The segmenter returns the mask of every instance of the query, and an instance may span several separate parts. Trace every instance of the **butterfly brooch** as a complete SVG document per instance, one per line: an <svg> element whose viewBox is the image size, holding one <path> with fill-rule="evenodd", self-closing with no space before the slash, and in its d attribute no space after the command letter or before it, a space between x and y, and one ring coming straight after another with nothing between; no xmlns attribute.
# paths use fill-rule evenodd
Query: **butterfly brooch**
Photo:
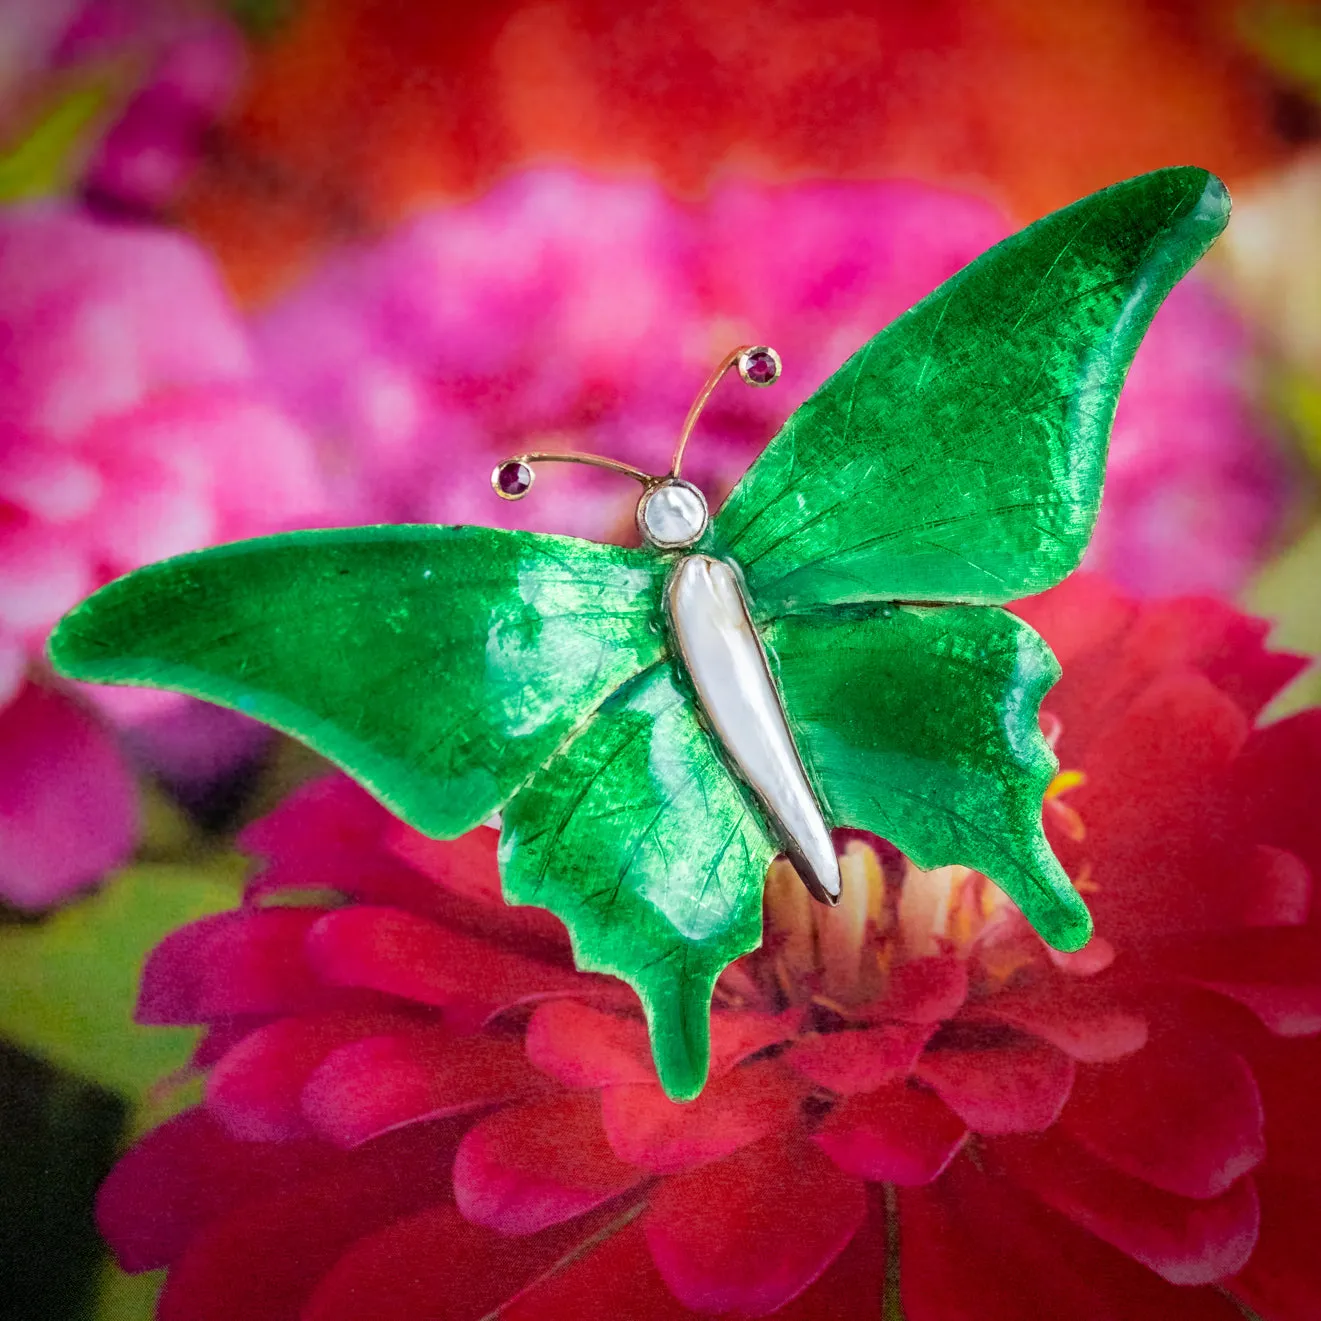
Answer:
<svg viewBox="0 0 1321 1321"><path fill-rule="evenodd" d="M1101 191L1047 217L989 250L863 346L792 415L713 517L700 490L680 476L684 447L707 394L730 367L755 386L773 383L781 367L771 348L745 347L725 359L688 414L670 472L659 478L595 455L525 454L496 468L492 484L505 499L527 494L539 461L578 459L639 479L641 549L480 526L378 526L290 533L209 549L148 566L109 584L65 616L49 643L54 669L76 680L164 687L231 707L295 736L343 768L411 826L432 837L451 838L501 814L500 868L507 901L547 907L567 925L579 968L623 977L642 999L660 1081L671 1098L693 1098L707 1078L711 992L724 967L759 944L766 868L784 852L817 899L837 900L842 882L830 830L850 826L885 837L923 868L962 863L997 882L1052 947L1073 951L1090 938L1090 914L1042 835L1042 799L1057 763L1039 728L1039 704L1060 670L1045 641L1001 605L1054 585L1078 565L1097 517L1114 408L1132 357L1158 305L1226 226L1230 200L1220 180L1198 168L1160 169Z"/></svg>

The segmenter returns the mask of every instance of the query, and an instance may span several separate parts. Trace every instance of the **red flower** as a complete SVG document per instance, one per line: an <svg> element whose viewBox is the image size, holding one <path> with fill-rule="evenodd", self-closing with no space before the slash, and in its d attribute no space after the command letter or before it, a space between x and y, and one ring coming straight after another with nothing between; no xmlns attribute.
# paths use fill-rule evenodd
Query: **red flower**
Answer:
<svg viewBox="0 0 1321 1321"><path fill-rule="evenodd" d="M1254 730L1254 717L1300 662L1262 649L1265 626L1208 600L1133 605L1096 580L1081 578L1023 608L1059 651L1065 676L1047 703L1063 766L1045 808L1057 848L1094 908L1100 936L1078 955L1052 955L985 878L956 867L924 874L875 838L841 832L846 901L835 911L814 906L782 863L768 881L766 942L717 986L712 1081L697 1102L676 1106L658 1090L636 1006L616 982L573 972L563 931L548 915L500 904L491 830L439 845L407 831L341 778L312 785L250 831L246 843L266 860L245 908L177 931L154 954L143 977L142 1020L210 1026L196 1063L208 1071L205 1103L150 1134L120 1162L100 1195L101 1225L126 1268L170 1267L160 1315L168 1321L409 1318L672 1318L722 1312L812 1318L877 1315L889 1290L912 1321L1049 1317L1232 1321L1240 1299L1267 1321L1301 1321L1321 1315L1321 1270L1308 1239L1321 1211L1321 1157L1310 1100L1321 1077L1321 931L1310 916L1311 874L1321 863L1314 783L1321 764L1321 711ZM347 901L283 907L277 896L315 888Z"/></svg>
<svg viewBox="0 0 1321 1321"><path fill-rule="evenodd" d="M247 292L270 292L348 228L376 229L433 198L475 195L528 162L569 163L618 176L646 175L689 197L730 171L763 179L918 178L986 191L1025 221L1119 179L1175 161L1194 161L1224 177L1232 189L1286 156L1289 146L1272 84L1242 46L1244 0L1080 0L930 0L917 4L824 0L656 0L628 6L609 0L491 0L478 4L382 4L377 0L322 0L300 6L277 38L258 47L240 105L220 129L223 148L204 161L184 203L185 221L220 254L231 280ZM774 255L776 226L754 243Z"/></svg>

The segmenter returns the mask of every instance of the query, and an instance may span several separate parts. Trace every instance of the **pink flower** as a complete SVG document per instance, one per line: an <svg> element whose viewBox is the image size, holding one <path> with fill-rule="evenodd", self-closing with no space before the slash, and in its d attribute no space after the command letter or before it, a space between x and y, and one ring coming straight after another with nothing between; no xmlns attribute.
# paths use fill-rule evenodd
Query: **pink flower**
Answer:
<svg viewBox="0 0 1321 1321"><path fill-rule="evenodd" d="M238 90L247 58L236 26L218 12L172 0L0 0L0 104L11 131L21 136L23 126L48 110L51 99L81 77L108 91L110 123L89 156L82 179L84 193L101 207L136 212L155 211L169 203L200 154L205 132L214 125Z"/></svg>
<svg viewBox="0 0 1321 1321"><path fill-rule="evenodd" d="M118 743L103 720L65 692L28 681L13 700L0 707L0 896L20 908L38 909L101 875L124 860L135 842L137 826L137 790Z"/></svg>
<svg viewBox="0 0 1321 1321"><path fill-rule="evenodd" d="M1119 404L1108 464L1103 510L1085 563L1129 590L1155 595L1192 591L1233 594L1273 541L1285 496L1283 459L1251 402L1251 357L1246 326L1207 284L1191 278L1178 287L1158 313L1132 368Z"/></svg>
<svg viewBox="0 0 1321 1321"><path fill-rule="evenodd" d="M335 445L340 498L350 518L514 524L597 537L628 535L634 496L618 479L569 468L546 468L534 496L517 506L494 502L487 481L493 464L521 448L579 448L610 454L652 471L663 470L687 406L718 357L740 341L772 342L785 358L783 383L764 393L727 385L716 395L690 451L691 476L715 496L731 487L789 411L866 339L1008 231L1007 221L985 201L911 183L722 184L700 205L680 205L648 183L606 183L560 170L518 174L475 203L431 210L378 244L334 259L260 317L256 331L271 378L296 415ZM1252 567L1275 526L1282 499L1277 462L1249 405L1246 336L1231 310L1194 280L1177 289L1150 332L1120 410L1094 562L1135 591L1231 590Z"/></svg>
<svg viewBox="0 0 1321 1321"><path fill-rule="evenodd" d="M84 195L101 208L156 213L172 202L202 153L206 132L215 125L239 89L247 56L239 32L220 16L201 16L175 23L159 47L144 81L106 133L86 169L83 182Z"/></svg>
<svg viewBox="0 0 1321 1321"><path fill-rule="evenodd" d="M43 205L0 214L0 324L6 345L0 375L0 708L16 697L50 627L62 613L107 579L163 555L315 520L324 508L312 443L258 386L247 337L206 257L186 239L165 232L99 223L71 210ZM100 753L81 769L70 744L53 742L47 750L53 771L0 801L0 813L50 824L54 802L85 815L83 826L110 819L132 802L123 761L113 768ZM85 837L82 826L71 833L60 867L39 866L40 853L28 854L31 869L6 892L30 904L48 901L101 873L108 861L105 844L90 849L79 866L73 841ZM158 711L176 699L118 694L105 700L119 712ZM122 816L106 836L120 857L132 832ZM72 700L50 692L27 700L34 711ZM25 747L37 737L25 722Z"/></svg>
<svg viewBox="0 0 1321 1321"><path fill-rule="evenodd" d="M1309 1101L1321 1068L1321 938L1310 892L1321 849L1312 797L1321 757L1318 711L1254 730L1259 709L1302 663L1262 649L1265 626L1207 599L1140 605L1083 576L1025 607L1063 657L1064 677L1046 704L1064 767L1047 798L1047 828L1096 914L1099 938L1077 955L1052 954L986 878L956 867L923 873L875 837L840 834L846 898L834 911L813 904L782 863L768 882L765 944L721 978L713 1011L713 1077L698 1101L676 1106L659 1091L636 1000L611 979L574 973L563 928L541 911L501 905L491 830L439 845L415 835L340 777L313 784L251 830L245 843L264 860L243 908L177 930L150 957L138 1005L141 1022L207 1025L195 1066L206 1073L205 1103L148 1134L121 1162L100 1193L99 1222L126 1269L169 1268L161 1321L522 1318L878 1315L889 1278L909 1321L1019 1321L1023 1316L1231 1321L1239 1299L1267 1321L1310 1321L1321 1307L1321 1274L1306 1239L1321 1207L1321 1150ZM278 902L306 890L339 894L318 904Z"/></svg>

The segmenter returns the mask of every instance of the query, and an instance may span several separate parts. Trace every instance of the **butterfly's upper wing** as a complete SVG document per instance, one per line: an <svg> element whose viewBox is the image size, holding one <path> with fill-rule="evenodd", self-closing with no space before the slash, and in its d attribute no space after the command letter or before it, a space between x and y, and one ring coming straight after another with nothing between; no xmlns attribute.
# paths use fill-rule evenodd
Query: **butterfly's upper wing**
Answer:
<svg viewBox="0 0 1321 1321"><path fill-rule="evenodd" d="M1109 187L1037 222L985 253L870 341L796 411L735 489L714 520L714 542L743 566L754 610L763 619L817 605L882 600L1002 603L1049 587L1076 567L1090 537L1101 494L1110 429L1119 392L1141 337L1161 301L1225 227L1230 203L1222 183L1202 169L1164 169Z"/></svg>
<svg viewBox="0 0 1321 1321"><path fill-rule="evenodd" d="M49 643L52 662L62 674L91 682L146 685L179 691L239 710L294 735L348 771L408 823L434 837L453 837L488 818L577 731L611 692L659 659L665 647L659 599L665 566L652 554L568 538L474 527L385 526L285 534L211 549L156 563L109 584L65 617Z"/></svg>

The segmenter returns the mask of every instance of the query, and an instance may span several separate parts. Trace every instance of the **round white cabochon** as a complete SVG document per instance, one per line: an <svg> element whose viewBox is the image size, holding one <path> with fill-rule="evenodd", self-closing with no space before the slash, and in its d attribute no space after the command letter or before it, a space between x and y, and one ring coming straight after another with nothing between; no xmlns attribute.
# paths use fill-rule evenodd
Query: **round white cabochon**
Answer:
<svg viewBox="0 0 1321 1321"><path fill-rule="evenodd" d="M645 499L640 510L640 522L644 535L656 545L663 548L674 548L689 545L696 541L705 529L708 518L707 504L699 490L684 481L668 481L652 490Z"/></svg>

